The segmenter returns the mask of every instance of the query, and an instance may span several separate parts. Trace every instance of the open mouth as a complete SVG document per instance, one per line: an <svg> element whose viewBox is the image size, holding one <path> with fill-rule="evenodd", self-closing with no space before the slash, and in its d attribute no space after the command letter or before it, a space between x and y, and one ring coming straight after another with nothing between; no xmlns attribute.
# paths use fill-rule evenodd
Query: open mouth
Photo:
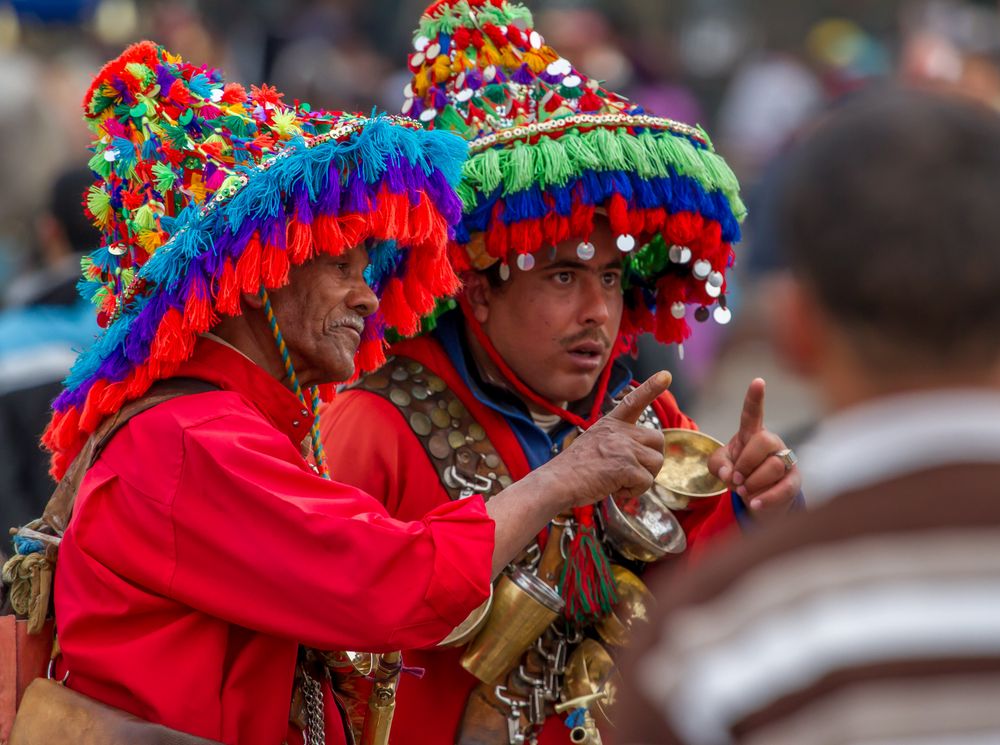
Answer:
<svg viewBox="0 0 1000 745"><path fill-rule="evenodd" d="M581 367L591 368L600 364L603 360L606 350L604 346L600 342L594 341L589 341L574 345L567 350L568 355Z"/></svg>

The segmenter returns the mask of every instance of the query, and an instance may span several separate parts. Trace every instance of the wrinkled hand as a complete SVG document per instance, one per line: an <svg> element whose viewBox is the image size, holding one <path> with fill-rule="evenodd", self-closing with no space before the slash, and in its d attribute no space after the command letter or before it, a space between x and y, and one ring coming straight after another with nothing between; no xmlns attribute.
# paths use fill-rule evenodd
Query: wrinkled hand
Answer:
<svg viewBox="0 0 1000 745"><path fill-rule="evenodd" d="M751 383L746 393L738 431L727 444L714 452L709 459L709 470L727 484L743 501L756 517L783 513L789 508L801 489L801 476L796 465L786 471L784 463L773 455L786 447L782 439L764 427L764 410L765 380L756 377Z"/></svg>
<svg viewBox="0 0 1000 745"><path fill-rule="evenodd" d="M566 450L544 466L572 501L571 507L579 507L599 501L610 494L636 496L650 488L663 463L663 436L659 430L636 426L635 422L646 407L668 388L672 378L668 372L662 371L653 375L637 388L626 395L616 407L576 439Z"/></svg>

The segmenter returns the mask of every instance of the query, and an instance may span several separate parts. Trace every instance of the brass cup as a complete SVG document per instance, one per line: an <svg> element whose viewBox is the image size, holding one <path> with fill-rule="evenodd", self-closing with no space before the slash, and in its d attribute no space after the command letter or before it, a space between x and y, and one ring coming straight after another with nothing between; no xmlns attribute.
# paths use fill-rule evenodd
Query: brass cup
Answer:
<svg viewBox="0 0 1000 745"><path fill-rule="evenodd" d="M461 659L462 666L482 682L491 683L511 670L522 655L539 637L563 610L564 601L555 591L535 576L521 569L516 569L512 574L502 576L496 583L492 606L485 624L473 641L468 646Z"/></svg>
<svg viewBox="0 0 1000 745"><path fill-rule="evenodd" d="M626 558L644 562L656 561L669 553L682 553L686 547L686 536L678 520L658 496L654 488L637 497L626 497L610 496L600 503L599 510L607 539Z"/></svg>
<svg viewBox="0 0 1000 745"><path fill-rule="evenodd" d="M568 700L585 697L603 691L604 695L588 706L599 724L613 725L608 715L615 702L621 683L621 677L612 658L606 649L596 640L587 638L580 643L568 659L564 679L563 700Z"/></svg>
<svg viewBox="0 0 1000 745"><path fill-rule="evenodd" d="M436 646L453 647L459 647L471 640L479 631L485 623L492 605L494 594L493 586L491 584L489 597L479 606L470 613L468 617L443 639Z"/></svg>
<svg viewBox="0 0 1000 745"><path fill-rule="evenodd" d="M664 437L664 463L655 479L657 487L671 495L664 500L666 505L677 510L671 502L685 506L689 500L718 496L726 491L726 485L708 470L708 458L714 451L723 446L721 442L706 434L695 430L679 429L664 429L663 433Z"/></svg>
<svg viewBox="0 0 1000 745"><path fill-rule="evenodd" d="M605 642L614 646L623 647L629 644L635 625L643 623L649 623L650 611L655 601L651 593L644 583L634 573L619 565L612 565L611 570L619 590L619 600L612 610L612 613L596 625L596 631Z"/></svg>

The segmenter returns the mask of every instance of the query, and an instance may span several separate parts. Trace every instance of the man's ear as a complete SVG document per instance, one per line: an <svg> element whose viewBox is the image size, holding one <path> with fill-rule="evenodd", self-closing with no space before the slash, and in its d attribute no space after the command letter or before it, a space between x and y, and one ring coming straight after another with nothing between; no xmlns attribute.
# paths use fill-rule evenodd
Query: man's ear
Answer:
<svg viewBox="0 0 1000 745"><path fill-rule="evenodd" d="M790 369L806 378L815 378L823 364L823 355L829 340L829 330L825 315L817 302L814 292L789 274L772 280L773 285L770 289L771 304L773 319L774 344L779 357Z"/></svg>
<svg viewBox="0 0 1000 745"><path fill-rule="evenodd" d="M244 293L246 292L240 294L243 302L252 309L259 310L263 308L263 300L259 293Z"/></svg>
<svg viewBox="0 0 1000 745"><path fill-rule="evenodd" d="M475 320L481 325L486 323L489 317L489 312L492 289L485 274L481 272L469 272L462 277L463 283L463 292L472 309Z"/></svg>

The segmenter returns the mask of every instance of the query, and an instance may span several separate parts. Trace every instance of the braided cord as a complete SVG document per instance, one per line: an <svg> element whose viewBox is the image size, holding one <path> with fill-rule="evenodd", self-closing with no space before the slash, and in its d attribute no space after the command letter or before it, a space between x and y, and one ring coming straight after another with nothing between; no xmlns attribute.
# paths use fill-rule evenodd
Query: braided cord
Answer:
<svg viewBox="0 0 1000 745"><path fill-rule="evenodd" d="M290 387L301 403L311 413L313 418L310 432L313 454L320 475L328 480L330 476L320 433L319 414L320 397L318 387L314 386L310 387L310 396L307 398L295 372L286 343L281 332L267 292L263 287L260 291L260 296L264 303L265 313L279 352L281 356Z"/></svg>

